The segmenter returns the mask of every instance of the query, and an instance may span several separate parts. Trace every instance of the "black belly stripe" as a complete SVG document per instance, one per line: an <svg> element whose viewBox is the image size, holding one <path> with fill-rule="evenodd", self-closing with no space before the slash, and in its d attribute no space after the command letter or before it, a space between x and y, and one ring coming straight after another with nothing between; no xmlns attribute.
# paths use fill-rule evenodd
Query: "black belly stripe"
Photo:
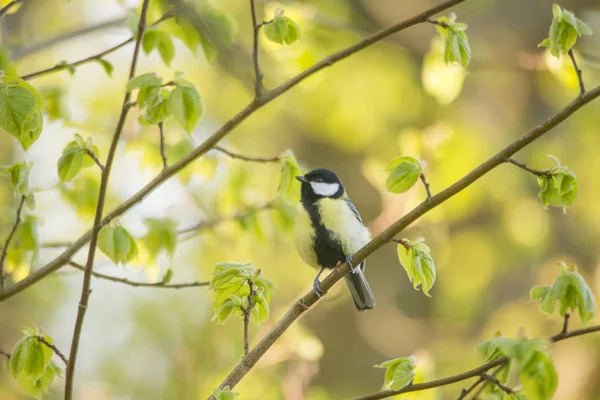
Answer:
<svg viewBox="0 0 600 400"><path fill-rule="evenodd" d="M317 206L316 202L303 201L302 203L310 218L315 234L312 245L316 255L319 266L327 268L334 268L338 262L344 261L346 256L343 251L341 243L333 238L330 231L326 229L322 222Z"/></svg>

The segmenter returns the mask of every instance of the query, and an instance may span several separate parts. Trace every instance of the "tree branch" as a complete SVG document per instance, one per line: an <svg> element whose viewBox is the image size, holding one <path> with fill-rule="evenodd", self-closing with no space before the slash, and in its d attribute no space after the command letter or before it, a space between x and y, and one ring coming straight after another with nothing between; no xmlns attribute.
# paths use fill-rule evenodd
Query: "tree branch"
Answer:
<svg viewBox="0 0 600 400"><path fill-rule="evenodd" d="M6 13L10 11L10 9L19 4L23 2L23 0L14 0L0 10L0 17L4 16Z"/></svg>
<svg viewBox="0 0 600 400"><path fill-rule="evenodd" d="M89 250L83 280L82 289L68 362L67 367L65 383L65 400L71 400L73 396L74 373L79 345L90 294L91 278L99 231L100 231L109 178L117 147L129 109L126 105L130 102L131 92L128 91L124 97L121 113L112 140L106 162L106 167L102 170L98 201L92 230ZM136 40L129 73L129 81L136 75L135 74L141 42L146 26L146 22L147 12L150 0L144 0L142 4L141 11Z"/></svg>
<svg viewBox="0 0 600 400"><path fill-rule="evenodd" d="M35 336L38 341L42 343L49 348L52 349L55 354L63 361L66 366L68 365L68 361L64 354L54 345L50 343L42 336Z"/></svg>
<svg viewBox="0 0 600 400"><path fill-rule="evenodd" d="M524 164L517 161L514 159L510 158L505 161L516 166L538 177L549 176L550 174L550 170L545 170L543 171L531 169Z"/></svg>
<svg viewBox="0 0 600 400"><path fill-rule="evenodd" d="M246 308L242 310L244 314L244 356L247 356L249 352L249 329L251 314L253 306L253 299L255 292L253 282L251 278L247 281L250 291L247 298L248 304Z"/></svg>
<svg viewBox="0 0 600 400"><path fill-rule="evenodd" d="M421 173L419 177L423 184L426 190L427 196L429 198L433 197L432 196L432 192L431 194L429 183L427 182L425 174Z"/></svg>
<svg viewBox="0 0 600 400"><path fill-rule="evenodd" d="M583 80L583 74L581 69L579 68L577 63L572 49L569 49L568 54L572 62L574 68L577 75L579 86L580 91L580 95L583 95L585 92L585 88Z"/></svg>
<svg viewBox="0 0 600 400"><path fill-rule="evenodd" d="M11 356L11 353L6 352L2 350L0 350L0 354L8 358L9 360Z"/></svg>
<svg viewBox="0 0 600 400"><path fill-rule="evenodd" d="M7 255L8 249L16 231L21 221L21 214L24 204L26 196L22 195L16 214L16 219L10 232L6 240L0 256L0 295L4 290L4 265L5 259Z"/></svg>
<svg viewBox="0 0 600 400"><path fill-rule="evenodd" d="M214 150L221 152L232 158L250 162L265 163L278 162L282 159L280 157L264 158L250 157L236 153L234 153L220 146L214 146Z"/></svg>
<svg viewBox="0 0 600 400"><path fill-rule="evenodd" d="M250 4L252 20L253 34L253 60L255 76L255 97L259 97L262 95L263 91L262 75L260 70L259 61L258 50L259 36L259 32L261 25L258 25L257 22L255 0L250 0Z"/></svg>
<svg viewBox="0 0 600 400"><path fill-rule="evenodd" d="M481 377L485 380L495 385L503 391L508 394L512 394L514 393L513 389L501 383L495 376L484 373Z"/></svg>
<svg viewBox="0 0 600 400"><path fill-rule="evenodd" d="M134 42L135 38L133 35L132 37L102 52L88 57L72 63L67 64L75 67L102 59L104 57L129 44ZM55 72L66 69L65 65L61 63L49 68L28 74L21 77L21 79L26 80L49 74ZM166 14L149 26L155 26L168 19L169 19L175 16L171 14Z"/></svg>
<svg viewBox="0 0 600 400"><path fill-rule="evenodd" d="M160 138L160 152L163 163L163 169L167 169L168 167L168 163L165 151L165 147L164 132L163 122L162 121L158 123Z"/></svg>
<svg viewBox="0 0 600 400"><path fill-rule="evenodd" d="M91 149L86 149L86 152L91 159L95 162L102 172L104 169L104 167L95 154Z"/></svg>
<svg viewBox="0 0 600 400"><path fill-rule="evenodd" d="M194 287L203 287L208 286L210 282L197 282L174 284L168 284L160 282L153 283L139 282L135 282L124 278L120 278L92 271L91 275L94 277L128 285L134 287L160 288L171 289L178 289ZM82 271L85 271L85 267L77 263L70 261L68 264L73 267Z"/></svg>

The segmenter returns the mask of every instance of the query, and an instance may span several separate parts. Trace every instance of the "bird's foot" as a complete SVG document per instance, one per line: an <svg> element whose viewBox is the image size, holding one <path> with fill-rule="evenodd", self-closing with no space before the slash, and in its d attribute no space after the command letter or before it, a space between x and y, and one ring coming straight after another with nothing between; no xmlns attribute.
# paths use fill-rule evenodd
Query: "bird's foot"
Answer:
<svg viewBox="0 0 600 400"><path fill-rule="evenodd" d="M322 300L322 295L326 292L322 290L318 276L313 282L313 291L320 300Z"/></svg>
<svg viewBox="0 0 600 400"><path fill-rule="evenodd" d="M355 268L354 266L353 259L352 255L348 255L347 257L346 255L346 262L350 268L353 273L355 273L357 268L360 268L360 265Z"/></svg>

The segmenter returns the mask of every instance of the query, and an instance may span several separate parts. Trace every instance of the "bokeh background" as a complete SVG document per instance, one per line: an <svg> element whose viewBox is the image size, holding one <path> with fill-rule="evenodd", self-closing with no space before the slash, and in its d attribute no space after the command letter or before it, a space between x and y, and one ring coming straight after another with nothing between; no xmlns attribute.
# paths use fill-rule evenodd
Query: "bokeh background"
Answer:
<svg viewBox="0 0 600 400"><path fill-rule="evenodd" d="M536 178L510 165L502 166L419 220L400 236L408 238L425 237L437 265L438 278L429 298L413 288L398 261L394 244L383 247L369 259L367 274L378 303L371 312L356 313L346 288L339 284L325 301L294 325L235 389L242 399L345 399L381 389L384 372L371 366L391 358L416 354L420 379L443 377L481 364L473 346L499 331L513 337L521 327L529 336L546 337L561 330L560 316L545 317L527 297L530 286L552 283L560 260L576 264L595 292L599 294L600 186L600 105L597 100L516 156L537 170L553 166L547 154L555 155L577 174L581 194L565 216L561 209L544 210L538 199ZM272 157L291 148L304 168L327 167L338 173L372 233L376 235L426 197L421 185L402 195L385 193L385 164L395 156L408 155L428 161L426 175L436 193L568 103L578 94L576 78L567 59L558 61L535 46L548 35L552 1L470 0L451 10L466 24L474 58L466 71L443 65L437 33L432 25L415 26L319 73L253 115L222 142L225 147L249 156ZM95 278L82 339L76 378L77 399L201 399L217 386L243 354L242 323L238 318L221 327L212 323L211 293L204 288L173 290L136 288ZM56 161L74 133L93 137L104 160L117 118L133 46L129 45L106 58L116 66L112 79L95 63L79 67L73 77L66 70L31 81L51 102L54 112L46 116L42 137L26 155L7 134L0 134L0 166L24 159L33 161L32 185L36 190L38 208L27 212L38 218L40 243L53 246L76 239L91 226L99 175L93 168L64 187L57 182ZM315 271L304 265L293 248L293 220L279 208L262 211L243 221L225 222L180 241L173 261L165 255L150 263L142 252L136 261L119 268L98 252L96 271L140 281L157 282L172 265L175 283L209 279L216 262L242 260L254 263L275 286L269 321L250 330L254 344L301 294L309 290ZM127 21L128 9L140 5L135 1L95 0L28 0L19 12L1 19L2 42L21 75L97 53L131 36ZM250 164L212 152L166 183L119 220L138 237L145 233L144 217L171 217L185 228L204 220L226 219L277 199L278 164ZM260 54L266 88L273 87L332 52L356 42L369 33L413 15L437 3L423 0L337 0L258 2L259 18L269 19L278 6L300 25L302 39L288 48L261 39ZM229 16L235 26L234 45L221 49L214 62L207 62L200 48L195 55L176 39L176 58L169 69L155 53L141 58L138 73L155 72L169 80L178 69L199 86L206 112L191 138L170 120L165 127L171 162L207 136L250 101L253 91L249 2L224 0L210 2ZM63 351L69 349L83 274L67 266L20 294L0 304L0 349L11 351L23 325L41 327ZM157 128L140 126L134 109L127 121L111 179L107 211L137 191L161 170ZM556 399L591 400L600 397L600 337L592 335L558 343L551 350L560 378ZM576 53L589 89L600 82L600 35L580 39ZM17 204L6 179L0 180L0 238L8 234ZM592 0L561 1L600 34L600 4ZM7 264L16 281L60 254L61 248L43 247L31 263ZM24 399L2 363L0 370L0 399ZM401 398L456 399L464 383ZM61 399L63 381L57 380L46 398ZM161 14L154 8L149 19L156 20ZM80 251L75 260L83 261L87 251ZM72 34L92 26L88 34Z"/></svg>

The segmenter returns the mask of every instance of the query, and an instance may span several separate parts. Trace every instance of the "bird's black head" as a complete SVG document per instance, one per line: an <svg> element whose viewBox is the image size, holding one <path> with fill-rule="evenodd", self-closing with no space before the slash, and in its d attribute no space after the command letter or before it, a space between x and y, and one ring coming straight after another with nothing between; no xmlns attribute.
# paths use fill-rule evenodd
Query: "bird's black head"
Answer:
<svg viewBox="0 0 600 400"><path fill-rule="evenodd" d="M313 202L325 197L334 198L340 198L344 193L344 187L336 174L329 170L325 169L315 169L302 176L298 176L295 178L302 182L301 191L301 197L303 201Z"/></svg>

